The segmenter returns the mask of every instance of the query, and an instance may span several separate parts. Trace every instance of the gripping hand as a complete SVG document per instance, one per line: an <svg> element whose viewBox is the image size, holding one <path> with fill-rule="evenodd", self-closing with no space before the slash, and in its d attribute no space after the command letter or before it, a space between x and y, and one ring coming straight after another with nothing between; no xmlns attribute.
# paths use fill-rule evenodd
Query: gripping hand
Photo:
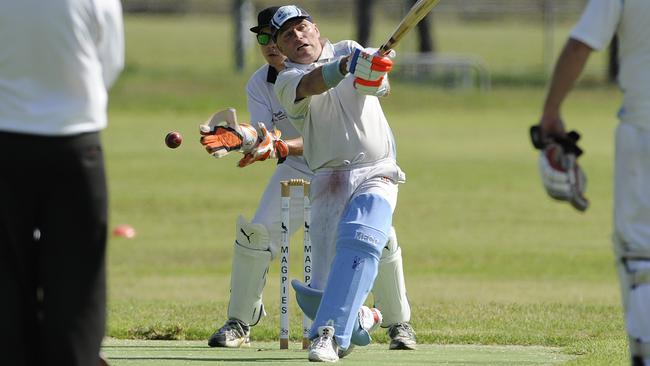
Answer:
<svg viewBox="0 0 650 366"><path fill-rule="evenodd" d="M377 81L383 79L386 74L393 68L393 62L391 59L395 55L394 51L385 56L378 54L376 49L372 48L367 48L365 49L356 49L350 56L346 67L348 72L352 74L357 78L369 81Z"/></svg>
<svg viewBox="0 0 650 366"><path fill-rule="evenodd" d="M285 160L289 153L289 148L286 142L280 139L281 133L279 130L275 129L270 133L263 124L260 123L258 127L260 131L259 143L250 151L244 154L244 156L238 163L238 167L245 167L257 161L262 161L271 158L278 159L278 163L282 163Z"/></svg>
<svg viewBox="0 0 650 366"><path fill-rule="evenodd" d="M381 97L389 93L390 89L390 86L386 77L376 81L370 81L359 78L355 78L354 83L354 87L359 94Z"/></svg>
<svg viewBox="0 0 650 366"><path fill-rule="evenodd" d="M575 131L571 131L565 136L554 135L543 137L539 126L533 125L530 130L531 139L535 148L541 150L538 162L542 182L549 196L555 199L569 202L576 210L585 211L590 203L584 195L586 188L586 175L577 162L577 158L584 152L577 145L580 135Z"/></svg>
<svg viewBox="0 0 650 366"><path fill-rule="evenodd" d="M249 152L255 145L257 141L257 132L253 127L247 124L237 124L235 109L230 108L213 114L210 119L198 127L202 136L200 142L205 148L208 153L218 158L223 157L233 151L239 151L245 153Z"/></svg>

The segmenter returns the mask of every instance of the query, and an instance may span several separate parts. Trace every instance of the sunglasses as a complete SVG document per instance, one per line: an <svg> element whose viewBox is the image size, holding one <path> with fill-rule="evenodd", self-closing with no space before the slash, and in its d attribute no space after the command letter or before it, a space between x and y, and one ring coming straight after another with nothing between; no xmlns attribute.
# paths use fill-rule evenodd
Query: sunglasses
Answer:
<svg viewBox="0 0 650 366"><path fill-rule="evenodd" d="M256 34L256 36L258 44L263 45L267 45L271 42L272 38L272 35L268 33L261 32Z"/></svg>

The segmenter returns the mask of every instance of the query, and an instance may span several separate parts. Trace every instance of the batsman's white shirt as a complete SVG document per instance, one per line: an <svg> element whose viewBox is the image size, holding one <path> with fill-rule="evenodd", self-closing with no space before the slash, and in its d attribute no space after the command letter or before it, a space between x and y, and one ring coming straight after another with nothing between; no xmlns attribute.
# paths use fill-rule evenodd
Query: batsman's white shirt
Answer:
<svg viewBox="0 0 650 366"><path fill-rule="evenodd" d="M624 94L623 103L618 115L621 122L616 131L615 183L614 204L615 248L620 255L635 257L650 257L650 15L650 0L590 0L580 20L571 33L571 37L583 42L598 51L608 45L614 34L618 34L620 67L619 84Z"/></svg>
<svg viewBox="0 0 650 366"><path fill-rule="evenodd" d="M116 79L124 64L124 42L120 0L0 0L0 130L11 132L45 135L66 135L98 131L106 127L107 90ZM32 32L42 28L48 32ZM76 34L75 29L83 30ZM61 12L65 14L52 17Z"/></svg>
<svg viewBox="0 0 650 366"><path fill-rule="evenodd" d="M280 73L276 82L275 91L281 104L285 107L290 120L302 135L304 140L304 156L309 167L315 172L320 169L372 163L384 159L395 159L395 147L393 136L377 97L361 95L353 88L354 76L348 75L335 87L324 93L296 101L296 88L304 75L315 68L342 56L347 56L357 48L363 48L355 41L343 41L333 44L327 41L317 62L307 65L286 62L287 68Z"/></svg>

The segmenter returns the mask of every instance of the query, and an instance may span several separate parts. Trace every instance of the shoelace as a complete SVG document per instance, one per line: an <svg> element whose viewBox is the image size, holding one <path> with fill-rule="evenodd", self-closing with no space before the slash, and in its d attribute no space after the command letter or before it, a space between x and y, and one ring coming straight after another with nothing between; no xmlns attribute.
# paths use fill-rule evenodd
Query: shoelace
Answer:
<svg viewBox="0 0 650 366"><path fill-rule="evenodd" d="M321 336L315 346L320 349L321 348L326 348L330 347L331 349L331 337L327 336Z"/></svg>
<svg viewBox="0 0 650 366"><path fill-rule="evenodd" d="M414 335L414 332L412 328L407 324L403 323L398 323L390 328L389 334L391 338L393 338L398 334L402 332L406 333L410 336Z"/></svg>
<svg viewBox="0 0 650 366"><path fill-rule="evenodd" d="M245 335L245 333L241 325L238 321L233 320L229 320L224 326L223 328L224 332L229 332L234 333L237 337L241 337Z"/></svg>

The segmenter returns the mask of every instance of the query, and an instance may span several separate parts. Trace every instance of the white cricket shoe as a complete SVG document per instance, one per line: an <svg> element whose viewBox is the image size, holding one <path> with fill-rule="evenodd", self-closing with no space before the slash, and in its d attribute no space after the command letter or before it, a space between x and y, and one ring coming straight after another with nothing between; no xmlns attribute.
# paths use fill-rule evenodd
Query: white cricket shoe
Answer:
<svg viewBox="0 0 650 366"><path fill-rule="evenodd" d="M319 336L313 340L309 348L308 360L312 362L336 362L339 360L338 351L338 346L334 337L334 328L330 326L322 326L317 328Z"/></svg>

